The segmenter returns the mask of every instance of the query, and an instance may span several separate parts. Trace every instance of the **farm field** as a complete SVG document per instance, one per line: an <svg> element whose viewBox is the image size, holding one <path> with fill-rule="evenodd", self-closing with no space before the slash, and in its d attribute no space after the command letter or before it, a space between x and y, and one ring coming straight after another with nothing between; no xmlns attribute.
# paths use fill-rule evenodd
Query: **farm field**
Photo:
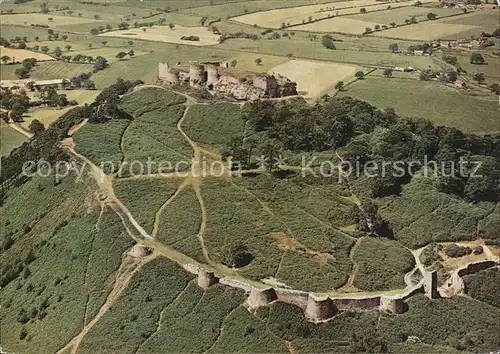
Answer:
<svg viewBox="0 0 500 354"><path fill-rule="evenodd" d="M30 79L35 80L44 80L66 78L70 78L83 73L92 72L93 65L89 64L79 64L67 63L59 61L52 61L48 62L40 62L34 67L30 73ZM6 66L2 66L2 80L16 80L15 70L21 66L19 65L8 65Z"/></svg>
<svg viewBox="0 0 500 354"><path fill-rule="evenodd" d="M298 60L292 60L284 64L279 65L268 71L271 73L276 72L297 82L298 91L303 92L309 97L315 98L330 90L336 82L344 80L348 77L353 77L354 73L359 70L359 67L354 66L330 63L326 63Z"/></svg>
<svg viewBox="0 0 500 354"><path fill-rule="evenodd" d="M366 28L373 28L377 25L382 25L382 23L368 22L364 20L352 19L344 17L337 17L313 23L303 25L295 27L295 29L300 31L321 32L335 32L356 34L360 34L364 33Z"/></svg>
<svg viewBox="0 0 500 354"><path fill-rule="evenodd" d="M173 29L171 29L167 26L154 26L144 31L139 28L135 28L126 30L109 32L99 36L127 38L133 40L144 40L165 42L189 45L198 46L214 45L218 43L219 36L214 34L207 27L185 27L177 26ZM200 41L181 40L185 36L198 36Z"/></svg>
<svg viewBox="0 0 500 354"><path fill-rule="evenodd" d="M13 149L19 146L23 143L28 140L24 135L16 131L10 127L2 121L0 124L0 156L5 156L9 154Z"/></svg>
<svg viewBox="0 0 500 354"><path fill-rule="evenodd" d="M0 56L6 56L10 57L9 63L21 62L25 59L30 58L34 58L38 61L52 61L56 59L46 54L36 52L28 50L0 47ZM1 64L5 64L2 60Z"/></svg>
<svg viewBox="0 0 500 354"><path fill-rule="evenodd" d="M462 11L459 9L437 8L418 7L409 6L408 7L396 8L386 11L370 12L368 8L368 13L364 14L359 14L347 16L348 18L388 25L392 22L398 24L405 24L405 20L415 15L417 21L427 20L427 14L431 12L436 14L439 17L462 14L462 16L450 19L448 23L457 23L464 16ZM467 23L458 23L462 25Z"/></svg>
<svg viewBox="0 0 500 354"><path fill-rule="evenodd" d="M436 20L434 21L427 21L407 26L393 28L383 31L383 35L386 37L410 40L422 40L427 41L448 38L446 39L455 38L464 38L463 33L467 33L476 32L480 34L482 27L478 26L447 23Z"/></svg>
<svg viewBox="0 0 500 354"><path fill-rule="evenodd" d="M405 116L417 116L431 120L436 124L456 127L469 132L482 133L498 132L497 107L496 101L492 98L486 98L468 95L460 92L436 82L425 82L395 78L368 77L353 84L345 91L340 93L341 96L349 96L365 100L378 107L393 107L398 114ZM397 99L404 96L406 92L412 92L411 99ZM471 121L471 117L478 117Z"/></svg>

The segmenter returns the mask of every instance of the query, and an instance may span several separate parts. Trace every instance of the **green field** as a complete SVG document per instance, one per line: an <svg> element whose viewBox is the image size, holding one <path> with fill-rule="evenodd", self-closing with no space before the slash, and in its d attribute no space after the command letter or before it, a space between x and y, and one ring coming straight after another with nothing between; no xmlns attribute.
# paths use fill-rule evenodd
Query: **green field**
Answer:
<svg viewBox="0 0 500 354"><path fill-rule="evenodd" d="M25 136L19 133L12 128L8 126L2 121L0 124L0 156L4 156L9 154L13 149L19 146L23 143L28 140Z"/></svg>
<svg viewBox="0 0 500 354"><path fill-rule="evenodd" d="M492 98L486 98L468 95L447 87L437 82L426 82L394 78L368 77L349 86L347 90L339 94L343 96L349 96L367 101L378 107L393 107L400 116L416 116L428 119L438 125L442 125L456 127L465 131L477 133L491 133L499 131L497 115L498 111L497 102ZM412 92L411 99L406 96L407 92Z"/></svg>
<svg viewBox="0 0 500 354"><path fill-rule="evenodd" d="M460 9L434 8L418 7L408 6L410 7L397 8L385 11L370 12L365 14L350 15L346 17L369 22L374 22L389 25L389 23L394 22L399 25L401 24L405 24L405 20L413 16L420 22L422 20L427 20L427 14L431 12L435 14L439 17L444 17L457 14L464 14Z"/></svg>

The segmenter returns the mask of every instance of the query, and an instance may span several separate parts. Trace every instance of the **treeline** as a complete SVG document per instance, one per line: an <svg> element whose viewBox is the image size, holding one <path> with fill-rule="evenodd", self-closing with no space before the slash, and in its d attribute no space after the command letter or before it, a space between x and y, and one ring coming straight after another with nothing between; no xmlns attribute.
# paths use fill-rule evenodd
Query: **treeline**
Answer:
<svg viewBox="0 0 500 354"><path fill-rule="evenodd" d="M482 136L466 134L455 128L432 125L427 119L399 117L393 109L380 110L363 101L348 97L338 98L326 97L312 107L302 99L286 102L259 101L244 105L243 116L247 128L256 132L248 138L241 137L232 141L227 153L241 161L248 162L248 156L256 148L267 156L275 156L287 151L293 154L304 152L319 152L337 149L345 160L362 165L369 161L379 162L379 166L384 162L398 162L409 169L412 161L433 161L440 167L439 190L461 196L473 201L491 200L495 201L499 199L500 159L500 134ZM380 197L399 193L401 186L409 181L408 176L395 177L393 173L388 173L384 176L377 176L371 186L371 197ZM481 161L481 167L474 173L482 175L482 178L471 178L471 169L464 174L457 168L461 159L471 162Z"/></svg>

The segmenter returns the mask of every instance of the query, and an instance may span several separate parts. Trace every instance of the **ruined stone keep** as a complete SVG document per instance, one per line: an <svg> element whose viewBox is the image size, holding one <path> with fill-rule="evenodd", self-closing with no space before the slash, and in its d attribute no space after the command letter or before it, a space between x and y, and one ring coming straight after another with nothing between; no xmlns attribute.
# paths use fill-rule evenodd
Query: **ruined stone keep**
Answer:
<svg viewBox="0 0 500 354"><path fill-rule="evenodd" d="M215 96L219 96L233 98L239 100L255 100L265 98L276 98L288 96L297 95L297 87L296 83L283 76L277 74L273 75L237 70L225 67L218 62L190 62L188 66L179 65L172 67L165 63L159 63L158 72L158 78L160 82L170 85L188 85L194 88L205 88Z"/></svg>

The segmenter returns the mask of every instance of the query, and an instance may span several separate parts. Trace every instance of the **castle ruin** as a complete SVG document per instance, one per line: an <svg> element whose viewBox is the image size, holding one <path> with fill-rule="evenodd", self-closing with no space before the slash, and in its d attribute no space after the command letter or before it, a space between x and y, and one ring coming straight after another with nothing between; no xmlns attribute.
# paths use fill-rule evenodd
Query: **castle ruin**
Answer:
<svg viewBox="0 0 500 354"><path fill-rule="evenodd" d="M215 96L219 96L233 98L239 100L255 100L265 98L276 98L297 95L297 84L285 77L278 74L271 75L264 73L259 73L236 70L228 67L218 62L190 62L188 66L178 65L174 67L170 66L166 63L159 63L158 72L158 80L163 83L169 85L188 85L193 88L203 88L207 90Z"/></svg>

